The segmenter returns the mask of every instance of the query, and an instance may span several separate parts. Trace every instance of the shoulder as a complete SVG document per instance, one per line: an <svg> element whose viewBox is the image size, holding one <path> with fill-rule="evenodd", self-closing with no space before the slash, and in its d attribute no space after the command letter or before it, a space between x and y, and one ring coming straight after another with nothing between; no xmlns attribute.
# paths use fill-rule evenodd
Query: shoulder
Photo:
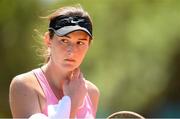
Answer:
<svg viewBox="0 0 180 119"><path fill-rule="evenodd" d="M33 85L36 85L33 79L34 79L34 76L32 72L26 72L28 73L21 74L13 78L10 85L9 96L10 106L12 113L13 117L28 117L35 112L39 111L39 108L34 105L37 105L38 107L38 102L33 100L37 100L38 98L37 94L34 87L36 87ZM32 100L29 100L30 99Z"/></svg>
<svg viewBox="0 0 180 119"><path fill-rule="evenodd" d="M36 95L38 87L38 82L34 79L36 79L33 73L34 72L29 71L31 72L27 72L16 76L12 79L9 89L10 87L9 94L12 98L12 95L14 100L16 98L14 97L20 98L25 97L29 97L33 95Z"/></svg>
<svg viewBox="0 0 180 119"><path fill-rule="evenodd" d="M9 93L10 99L10 103L14 101L18 101L21 98L29 97L30 96L34 94L32 93L35 93L34 89L33 74L30 72L26 72L28 73L24 73L16 76L12 79L9 89L10 87ZM15 100L16 99L18 100Z"/></svg>
<svg viewBox="0 0 180 119"><path fill-rule="evenodd" d="M86 79L87 90L88 88L88 93L93 96L95 96L95 97L100 95L100 91L99 91L98 87L91 82L87 80Z"/></svg>
<svg viewBox="0 0 180 119"><path fill-rule="evenodd" d="M20 87L20 89L24 88L22 89L27 88L32 88L33 80L34 77L32 72L26 72L28 73L24 73L16 76L12 79L10 86L10 89L13 88L19 89Z"/></svg>

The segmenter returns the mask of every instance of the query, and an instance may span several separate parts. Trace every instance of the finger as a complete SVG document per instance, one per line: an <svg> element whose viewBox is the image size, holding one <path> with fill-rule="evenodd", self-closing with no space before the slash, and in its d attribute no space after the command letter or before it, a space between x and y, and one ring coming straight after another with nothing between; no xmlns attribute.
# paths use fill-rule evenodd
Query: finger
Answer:
<svg viewBox="0 0 180 119"><path fill-rule="evenodd" d="M82 72L80 72L79 77L80 80L85 81L84 77Z"/></svg>
<svg viewBox="0 0 180 119"><path fill-rule="evenodd" d="M78 79L80 73L80 69L78 68L76 68L73 73L73 79Z"/></svg>
<svg viewBox="0 0 180 119"><path fill-rule="evenodd" d="M87 86L86 81L84 77L82 72L80 72L79 79L81 80L81 84L85 86L86 90L87 88Z"/></svg>
<svg viewBox="0 0 180 119"><path fill-rule="evenodd" d="M68 90L68 86L69 82L70 81L66 80L64 82L63 88L63 92L64 96L66 96L68 91L67 88Z"/></svg>
<svg viewBox="0 0 180 119"><path fill-rule="evenodd" d="M67 78L71 80L73 76L73 71L72 71L68 74Z"/></svg>

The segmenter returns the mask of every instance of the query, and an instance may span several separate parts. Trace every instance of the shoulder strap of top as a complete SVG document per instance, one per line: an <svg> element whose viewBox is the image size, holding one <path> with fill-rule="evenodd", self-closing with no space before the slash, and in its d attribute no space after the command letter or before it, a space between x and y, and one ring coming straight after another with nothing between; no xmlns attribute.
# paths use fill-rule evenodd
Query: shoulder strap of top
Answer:
<svg viewBox="0 0 180 119"><path fill-rule="evenodd" d="M91 100L88 94L87 94L84 99L83 103L79 108L77 113L77 117L80 118L85 118L83 117L89 118L93 118L91 117L95 118L96 112L94 112Z"/></svg>
<svg viewBox="0 0 180 119"><path fill-rule="evenodd" d="M48 106L50 104L55 104L59 101L58 100L50 87L48 82L44 74L40 68L36 68L38 69L33 70L34 73L41 86L46 97L47 102Z"/></svg>

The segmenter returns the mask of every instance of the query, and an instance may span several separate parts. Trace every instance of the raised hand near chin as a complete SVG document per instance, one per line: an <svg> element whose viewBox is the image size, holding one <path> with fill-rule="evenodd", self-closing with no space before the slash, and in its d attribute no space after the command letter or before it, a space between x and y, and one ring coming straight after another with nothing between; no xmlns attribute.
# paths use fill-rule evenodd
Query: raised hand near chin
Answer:
<svg viewBox="0 0 180 119"><path fill-rule="evenodd" d="M74 112L75 114L79 106L80 107L83 103L85 95L86 97L87 91L87 87L85 81L83 77L83 74L81 73L79 68L78 68L76 69L74 71L73 70L71 75L70 73L69 79L64 81L63 89L64 95L66 95L70 97L71 99L71 109L72 113Z"/></svg>

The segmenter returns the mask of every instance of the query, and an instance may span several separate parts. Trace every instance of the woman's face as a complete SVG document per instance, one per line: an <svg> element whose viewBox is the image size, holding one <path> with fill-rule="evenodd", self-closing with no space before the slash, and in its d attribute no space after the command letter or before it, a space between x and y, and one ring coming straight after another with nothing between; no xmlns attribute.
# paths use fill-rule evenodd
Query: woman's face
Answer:
<svg viewBox="0 0 180 119"><path fill-rule="evenodd" d="M83 60L88 50L90 41L90 38L88 34L82 31L75 31L65 36L60 37L56 35L55 34L51 40L50 38L50 46L51 61L57 66L62 69L69 71L71 71L78 67L79 67Z"/></svg>

